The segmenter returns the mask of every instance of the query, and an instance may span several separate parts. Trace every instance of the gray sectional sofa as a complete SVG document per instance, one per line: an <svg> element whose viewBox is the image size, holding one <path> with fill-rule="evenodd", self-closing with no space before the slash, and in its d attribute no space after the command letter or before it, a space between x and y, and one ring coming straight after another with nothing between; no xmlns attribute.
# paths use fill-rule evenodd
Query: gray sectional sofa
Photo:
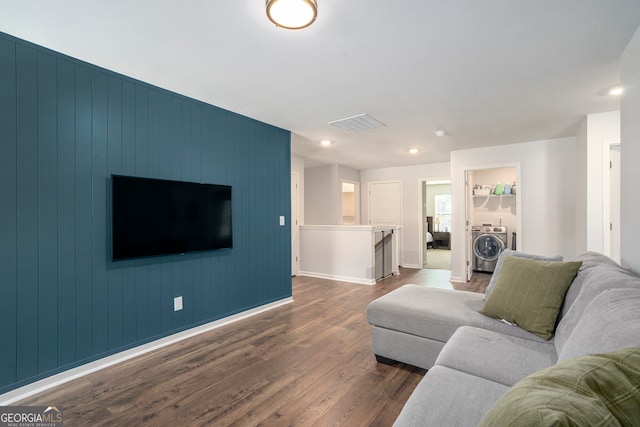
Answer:
<svg viewBox="0 0 640 427"><path fill-rule="evenodd" d="M553 335L549 340L516 325L479 313L491 297L476 293L406 285L372 302L367 309L368 320L372 327L372 349L379 362L397 361L428 369L427 373L407 402L396 421L395 426L476 426L487 416L492 416L501 425L528 425L524 423L508 421L499 407L509 407L510 417L520 417L514 407L525 408L520 412L533 412L526 397L537 395L529 385L523 394L521 384L531 380L538 384L544 383L536 375L551 376L564 374L567 369L580 372L579 363L601 363L586 358L631 347L631 355L612 354L615 366L629 373L631 386L623 380L616 381L631 389L622 391L628 406L617 405L630 420L640 416L640 309L640 278L603 255L588 252L571 261L581 262L579 271L563 291ZM502 264L508 257L539 258L518 252L507 251L501 256L488 290L489 292L504 291L506 270ZM548 400L543 406L552 420L565 415L550 410ZM502 402L509 397L517 399L518 405ZM561 413L567 405L556 399ZM561 396L577 396L572 392L562 391ZM544 390L541 397L553 395L549 390ZM574 404L580 414L580 405ZM531 425L544 425L539 421ZM620 368L625 363L632 366ZM559 260L553 257L549 263Z"/></svg>

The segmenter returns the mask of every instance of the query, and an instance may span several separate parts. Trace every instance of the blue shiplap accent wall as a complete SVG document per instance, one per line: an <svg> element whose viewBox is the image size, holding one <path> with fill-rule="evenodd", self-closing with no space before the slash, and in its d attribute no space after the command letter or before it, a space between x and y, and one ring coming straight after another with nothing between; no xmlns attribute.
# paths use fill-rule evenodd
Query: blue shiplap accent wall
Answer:
<svg viewBox="0 0 640 427"><path fill-rule="evenodd" d="M290 132L256 121L123 76L0 33L0 393L87 362L216 319L291 296L290 228L278 226L280 214L290 218ZM118 262L110 262L110 174L138 176L233 185L234 249ZM173 312L173 297L183 295L184 311Z"/></svg>

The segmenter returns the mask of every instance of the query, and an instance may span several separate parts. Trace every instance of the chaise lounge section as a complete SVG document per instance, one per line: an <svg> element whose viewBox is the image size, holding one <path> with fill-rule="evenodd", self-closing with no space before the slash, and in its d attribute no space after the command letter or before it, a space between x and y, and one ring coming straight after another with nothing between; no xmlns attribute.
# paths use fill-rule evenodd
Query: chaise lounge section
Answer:
<svg viewBox="0 0 640 427"><path fill-rule="evenodd" d="M487 416L502 424L522 415L513 409L516 405L503 405L501 401L521 392L522 382L530 389L516 400L526 414L540 417L541 411L554 417L568 417L565 406L554 409L548 404L540 407L528 402L536 395L528 381L538 375L559 375L581 363L594 362L589 358L600 357L628 374L621 366L640 359L640 279L605 256L591 252L580 255L570 262L562 262L559 257L540 257L513 251L505 251L499 261L486 295L474 293L406 285L372 302L367 309L368 320L372 327L372 349L379 361L399 361L429 370L410 398L396 421L395 426L476 426ZM631 399L622 416L640 416L640 364L635 372L632 368L630 382L621 393ZM511 306L519 306L518 298L522 299L522 310L529 310L534 317L548 311L550 315L545 329L528 323L528 319L522 317L511 323ZM507 294L506 313L489 317L479 311L487 312ZM548 289L556 300L554 308L546 301L538 308L539 289ZM495 413L507 406L509 414ZM597 396L589 401L590 405L602 397ZM564 390L561 396L574 396ZM563 286L556 285L559 275ZM542 395L554 395L548 389ZM579 409L581 400L572 405Z"/></svg>

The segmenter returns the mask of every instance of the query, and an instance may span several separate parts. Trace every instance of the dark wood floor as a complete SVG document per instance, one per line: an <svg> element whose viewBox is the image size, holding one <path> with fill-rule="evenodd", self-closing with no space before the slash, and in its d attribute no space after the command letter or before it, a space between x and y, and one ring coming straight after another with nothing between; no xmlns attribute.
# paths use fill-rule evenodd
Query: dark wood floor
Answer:
<svg viewBox="0 0 640 427"><path fill-rule="evenodd" d="M302 277L293 278L293 303L185 340L75 380L22 401L15 405L55 405L64 407L65 426L199 426L203 425L272 426L342 425L355 426L390 426L424 374L423 370L401 364L390 366L376 363L370 349L370 327L366 320L366 306L372 300L406 283L483 292L490 276L478 275L469 284L450 284L448 271L403 269L400 275L387 278L373 286L360 285Z"/></svg>

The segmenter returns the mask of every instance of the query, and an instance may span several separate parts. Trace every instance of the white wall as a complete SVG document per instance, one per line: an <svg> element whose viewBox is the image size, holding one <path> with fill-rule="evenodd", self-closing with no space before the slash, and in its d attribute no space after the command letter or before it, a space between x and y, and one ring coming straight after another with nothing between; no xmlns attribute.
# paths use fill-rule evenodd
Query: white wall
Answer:
<svg viewBox="0 0 640 427"><path fill-rule="evenodd" d="M305 169L305 184L304 188L305 198L305 224L316 225L337 225L342 223L342 180L347 180L356 183L360 183L360 175L359 171L339 165L325 165Z"/></svg>
<svg viewBox="0 0 640 427"><path fill-rule="evenodd" d="M587 150L588 143L587 136L587 120L585 117L576 135L576 190L575 201L576 205L575 216L576 249L577 253L581 253L587 251L587 194L588 189L587 184L587 159L588 155Z"/></svg>
<svg viewBox="0 0 640 427"><path fill-rule="evenodd" d="M342 191L342 214L343 220L348 219L354 221L356 211L355 206L355 192L350 190L348 191Z"/></svg>
<svg viewBox="0 0 640 427"><path fill-rule="evenodd" d="M630 41L621 58L621 82L625 91L621 100L621 152L622 156L621 167L621 262L636 272L640 274L640 226L638 221L640 217L640 169L638 165L640 158L640 30L638 30Z"/></svg>
<svg viewBox="0 0 640 427"><path fill-rule="evenodd" d="M374 227L366 226L318 225L306 225L300 227L301 253L301 264L299 274L303 276L316 277L362 284L375 284L375 242Z"/></svg>
<svg viewBox="0 0 640 427"><path fill-rule="evenodd" d="M361 214L362 224L369 224L369 211L368 184L372 182L401 181L402 185L402 221L400 235L400 264L405 267L422 268L422 262L420 255L422 224L422 181L449 179L450 173L450 163L436 163L422 165L374 169L360 171L361 191Z"/></svg>
<svg viewBox="0 0 640 427"><path fill-rule="evenodd" d="M341 181L343 180L360 183L360 171L343 166L339 165L337 166L338 182L341 190Z"/></svg>
<svg viewBox="0 0 640 427"><path fill-rule="evenodd" d="M304 188L305 196L305 224L318 225L334 225L340 223L341 213L341 186L339 186L338 171L337 165L328 165L315 167L305 169L305 184Z"/></svg>
<svg viewBox="0 0 640 427"><path fill-rule="evenodd" d="M575 257L575 229L574 220L576 144L574 137L559 139L538 141L493 147L455 151L451 153L451 168L453 215L452 246L452 280L464 281L466 260L465 206L464 171L509 166L520 167L520 176L517 180L517 189L516 201L520 216L521 224L518 235L518 247L522 251L548 255L560 254L566 257Z"/></svg>

